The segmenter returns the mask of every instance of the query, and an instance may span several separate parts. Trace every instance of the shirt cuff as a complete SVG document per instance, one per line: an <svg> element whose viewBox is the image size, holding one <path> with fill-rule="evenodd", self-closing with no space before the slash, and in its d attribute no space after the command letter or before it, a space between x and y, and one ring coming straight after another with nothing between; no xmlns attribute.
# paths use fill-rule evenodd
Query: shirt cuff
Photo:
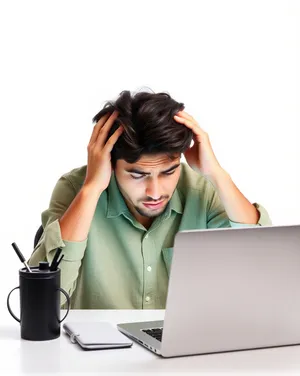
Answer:
<svg viewBox="0 0 300 376"><path fill-rule="evenodd" d="M260 215L258 222L255 224L250 224L240 223L229 220L231 227L239 228L246 227L252 227L267 226L271 226L272 224L271 220L268 213L265 208L261 205L257 203L253 203L253 204L256 208L259 211Z"/></svg>
<svg viewBox="0 0 300 376"><path fill-rule="evenodd" d="M67 241L62 239L60 226L59 223L59 219L57 219L52 222L46 226L45 232L45 236L44 240L45 242L46 256L48 261L52 262L56 249L60 246L63 250L62 252L64 255L64 261L78 261L83 258L87 243L87 238L82 241Z"/></svg>

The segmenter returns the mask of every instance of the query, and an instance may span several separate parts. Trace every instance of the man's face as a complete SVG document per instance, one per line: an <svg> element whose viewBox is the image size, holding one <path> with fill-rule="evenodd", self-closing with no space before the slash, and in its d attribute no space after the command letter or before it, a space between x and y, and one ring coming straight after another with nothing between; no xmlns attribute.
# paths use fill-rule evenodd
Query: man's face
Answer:
<svg viewBox="0 0 300 376"><path fill-rule="evenodd" d="M120 190L130 211L141 224L146 223L149 219L157 216L163 212L167 204L171 198L178 182L180 175L180 152L174 155L175 159L171 160L166 154L144 155L136 162L131 164L122 159L116 161L115 176Z"/></svg>

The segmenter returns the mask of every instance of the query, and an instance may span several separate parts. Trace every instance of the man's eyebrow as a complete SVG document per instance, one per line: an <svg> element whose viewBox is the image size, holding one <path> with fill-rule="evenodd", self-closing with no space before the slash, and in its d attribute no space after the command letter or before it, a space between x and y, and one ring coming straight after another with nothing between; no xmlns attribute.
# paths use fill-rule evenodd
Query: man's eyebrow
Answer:
<svg viewBox="0 0 300 376"><path fill-rule="evenodd" d="M139 174L144 175L149 175L151 174L143 171L141 171L135 168L131 168L133 169L125 169L126 172ZM173 166L166 170L162 171L162 173L166 173L170 172L174 170L181 165L179 164L181 163L177 164Z"/></svg>

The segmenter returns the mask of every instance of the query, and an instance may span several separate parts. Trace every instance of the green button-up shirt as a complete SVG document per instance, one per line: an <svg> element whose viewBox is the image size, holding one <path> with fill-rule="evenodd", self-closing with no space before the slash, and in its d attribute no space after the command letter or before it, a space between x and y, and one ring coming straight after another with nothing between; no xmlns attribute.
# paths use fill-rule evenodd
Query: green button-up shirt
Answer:
<svg viewBox="0 0 300 376"><path fill-rule="evenodd" d="M181 163L181 174L175 191L164 212L156 218L149 229L140 224L131 214L118 188L114 174L107 189L102 193L98 201L87 238L82 241L63 241L58 220L67 209L82 186L86 173L86 165L72 170L60 177L53 191L48 209L42 212L41 218L44 231L29 260L29 265L38 265L39 261L46 260L51 262L57 247L63 247L64 258L60 265L61 273L61 287L67 291L71 297L71 308L78 309L165 309L169 275L175 235L179 230L270 225L271 221L266 211L261 205L254 203L261 215L257 224L243 224L230 221L215 189L209 180L193 171L186 163ZM65 299L62 294L62 304L65 308Z"/></svg>

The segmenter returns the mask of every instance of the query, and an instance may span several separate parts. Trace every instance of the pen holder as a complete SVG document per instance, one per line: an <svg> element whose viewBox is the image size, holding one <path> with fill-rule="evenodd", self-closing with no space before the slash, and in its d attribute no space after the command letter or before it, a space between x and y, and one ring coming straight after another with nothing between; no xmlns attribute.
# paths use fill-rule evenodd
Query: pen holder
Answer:
<svg viewBox="0 0 300 376"><path fill-rule="evenodd" d="M21 327L21 339L37 341L50 340L60 337L60 324L68 316L70 305L70 298L66 291L60 288L60 269L49 271L49 264L46 262L40 262L39 267L31 267L32 273L23 268L19 270L19 286L11 290L7 298L7 307L9 312L15 320L19 322ZM9 302L10 296L15 289L20 289L20 318L16 317L12 311ZM60 320L60 292L64 294L67 300L68 308L64 317Z"/></svg>

